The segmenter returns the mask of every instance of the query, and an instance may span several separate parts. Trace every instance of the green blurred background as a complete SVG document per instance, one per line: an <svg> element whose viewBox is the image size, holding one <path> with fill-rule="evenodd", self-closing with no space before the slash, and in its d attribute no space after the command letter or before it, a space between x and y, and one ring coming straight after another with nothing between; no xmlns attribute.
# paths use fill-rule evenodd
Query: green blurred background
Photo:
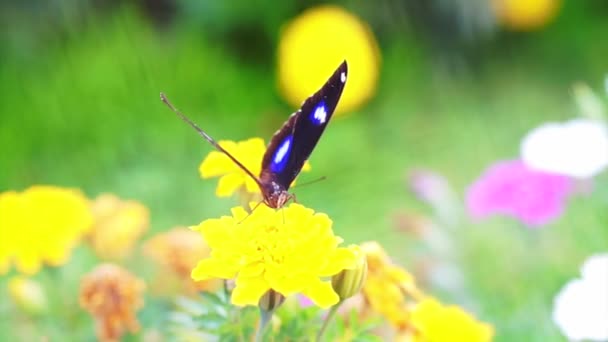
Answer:
<svg viewBox="0 0 608 342"><path fill-rule="evenodd" d="M151 209L151 234L178 225L191 225L226 213L235 202L214 197L215 180L200 180L197 167L211 147L166 108L157 98L160 91L166 92L175 104L217 139L242 140L256 135L268 139L294 109L285 103L277 89L276 52L281 26L316 1L182 1L178 0L104 1L11 1L0 3L0 98L0 190L21 190L36 183L81 188L90 198L107 191L142 202ZM378 39L382 56L381 75L374 99L354 112L333 121L310 159L314 170L299 177L303 182L327 175L326 181L297 189L298 201L330 215L336 232L351 243L378 239L402 266L413 269L413 260L426 257L423 243L395 228L395 216L433 214L407 190L407 172L420 166L442 173L462 199L467 186L495 160L518 158L520 140L527 131L544 121L574 118L579 112L571 95L571 84L581 80L600 92L608 65L608 2L565 0L555 18L538 29L520 33L503 29L490 18L469 15L485 2L465 1L384 0L376 2L336 1L368 23ZM495 219L471 224L462 211L461 224L450 235L457 263L463 273L467 301L449 291L427 289L446 302L463 305L496 328L496 341L564 341L550 318L553 297L565 281L577 275L579 265L589 254L608 249L607 217L608 192L598 186L593 194L572 200L564 216L556 223L540 230L530 230L509 219ZM50 340L93 339L92 325L74 324L86 313L75 311L70 319L51 318L35 326L35 334L50 336ZM0 340L12 340L23 336L20 323L5 305L0 304ZM89 270L91 255L76 250L73 269ZM67 288L77 288L80 273L61 277ZM159 323L149 310L142 315L144 327ZM607 184L605 175L596 184Z"/></svg>

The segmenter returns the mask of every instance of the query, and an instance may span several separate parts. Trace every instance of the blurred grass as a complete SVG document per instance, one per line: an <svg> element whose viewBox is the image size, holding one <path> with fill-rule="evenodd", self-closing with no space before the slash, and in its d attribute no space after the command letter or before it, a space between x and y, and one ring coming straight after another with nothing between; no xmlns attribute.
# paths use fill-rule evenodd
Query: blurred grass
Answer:
<svg viewBox="0 0 608 342"><path fill-rule="evenodd" d="M160 103L158 95L161 90L180 108L217 139L245 139L253 136L270 137L291 111L276 94L273 64L247 63L184 27L159 33L129 9L105 19L98 19L43 47L30 48L37 53L26 59L22 53L6 53L0 66L0 146L4 146L0 159L0 190L23 188L40 183L82 188L91 198L104 191L139 200L152 210L152 234L175 225L190 225L225 213L233 201L213 197L216 181L200 181L196 168L211 147ZM563 120L578 113L569 94L572 81L583 79L596 86L606 70L605 47L589 45L575 52L580 62L561 56L544 60L555 44L550 31L543 45L498 56L478 76L453 77L439 72L429 56L405 39L384 48L383 73L376 100L348 117L335 119L310 159L314 172L300 176L303 181L328 176L325 182L297 189L298 200L333 217L335 230L349 242L377 239L407 268L412 254L404 247L413 242L393 229L392 216L395 212L426 210L405 189L406 170L422 165L443 173L461 196L467 185L495 160L517 158L519 139L531 128L547 120ZM605 176L596 183L597 191L591 195L574 198L563 220L538 232L521 227L511 220L495 219L461 227L454 241L459 251L468 287L479 318L496 325L498 341L563 341L549 318L553 297L566 280L575 276L583 259L594 252L605 251L608 241L606 205L608 194L599 187L606 184ZM70 263L71 275L61 270L44 272L40 277L51 291L56 315L35 325L9 313L10 307L0 303L0 340L13 340L30 328L40 329L32 336L48 335L51 340L90 339L93 324L77 324L81 320L91 320L80 311L62 312L64 300L77 308L75 294L80 275L90 268L93 258L80 248ZM148 327L158 324L153 303L142 315L151 319L143 324ZM608 26L595 23L586 34L597 38ZM563 60L569 60L567 71L552 69ZM60 278L61 288L53 287Z"/></svg>

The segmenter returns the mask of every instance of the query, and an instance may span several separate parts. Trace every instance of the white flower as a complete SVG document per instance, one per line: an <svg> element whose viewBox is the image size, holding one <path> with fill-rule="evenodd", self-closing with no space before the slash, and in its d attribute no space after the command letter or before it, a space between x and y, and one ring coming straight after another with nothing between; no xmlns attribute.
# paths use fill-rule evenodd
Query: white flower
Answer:
<svg viewBox="0 0 608 342"><path fill-rule="evenodd" d="M553 312L553 320L570 340L608 341L608 253L591 256L586 261L581 268L582 278L573 280L567 283L555 298Z"/></svg>
<svg viewBox="0 0 608 342"><path fill-rule="evenodd" d="M521 147L522 160L531 168L570 176L578 178L589 178L599 173L608 166L608 127L604 122L595 120L579 118L563 123L546 123L529 132L522 142Z"/></svg>

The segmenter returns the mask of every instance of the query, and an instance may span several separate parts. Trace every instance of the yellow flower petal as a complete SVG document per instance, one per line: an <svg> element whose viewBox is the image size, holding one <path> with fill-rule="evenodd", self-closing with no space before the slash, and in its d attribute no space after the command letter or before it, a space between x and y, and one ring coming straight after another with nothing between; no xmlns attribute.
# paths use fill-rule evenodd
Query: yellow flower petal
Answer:
<svg viewBox="0 0 608 342"><path fill-rule="evenodd" d="M211 151L203 161L199 167L199 171L202 178L210 178L224 175L231 172L235 171L235 166L233 162L222 153L218 151Z"/></svg>
<svg viewBox="0 0 608 342"><path fill-rule="evenodd" d="M245 266L240 270L239 275L245 277L251 277L260 276L264 272L265 268L264 264L260 262L255 262L249 264Z"/></svg>
<svg viewBox="0 0 608 342"><path fill-rule="evenodd" d="M258 184L254 179L249 176L248 176L244 179L245 189L248 193L258 194L256 193L261 193L261 191Z"/></svg>
<svg viewBox="0 0 608 342"><path fill-rule="evenodd" d="M41 260L38 255L34 255L29 251L23 250L15 253L16 258L15 265L19 271L24 274L31 275L36 274L40 270L41 266Z"/></svg>
<svg viewBox="0 0 608 342"><path fill-rule="evenodd" d="M193 270L191 276L195 281L208 280L206 279L216 278L229 279L234 277L236 273L236 269L227 267L223 264L212 258L201 260Z"/></svg>
<svg viewBox="0 0 608 342"><path fill-rule="evenodd" d="M345 269L349 269L353 268L356 264L357 260L357 254L356 249L359 246L352 246L346 250L346 248L336 249L333 254L333 258L334 262L326 265L321 271L323 276L328 276L333 275Z"/></svg>
<svg viewBox="0 0 608 342"><path fill-rule="evenodd" d="M283 274L282 270L278 272L274 272L270 271L265 273L265 277L268 282L272 288L283 295L287 296L303 291L304 285L318 280L318 276L309 275L303 274L295 274L291 276Z"/></svg>
<svg viewBox="0 0 608 342"><path fill-rule="evenodd" d="M309 298L318 306L322 308L327 308L332 306L338 303L339 297L333 289L330 281L316 281L303 291L303 294Z"/></svg>
<svg viewBox="0 0 608 342"><path fill-rule="evenodd" d="M416 336L415 341L454 341L483 342L490 341L494 333L490 325L480 322L460 308L455 306L444 306L434 299L428 298L416 305L411 314L411 323L416 331Z"/></svg>
<svg viewBox="0 0 608 342"><path fill-rule="evenodd" d="M232 293L231 300L232 303L239 306L252 305L258 305L260 298L271 288L262 277L238 277L236 280L236 285Z"/></svg>
<svg viewBox="0 0 608 342"><path fill-rule="evenodd" d="M196 230L200 232L204 235L208 245L212 248L218 247L223 245L227 239L230 239L231 233L228 228L231 227L232 220L227 220L223 218L221 219L213 219L207 220L203 222L198 226L194 228Z"/></svg>
<svg viewBox="0 0 608 342"><path fill-rule="evenodd" d="M235 173L228 174L221 177L218 183L216 190L216 195L219 197L228 197L230 196L246 183L246 181L241 174L235 172Z"/></svg>

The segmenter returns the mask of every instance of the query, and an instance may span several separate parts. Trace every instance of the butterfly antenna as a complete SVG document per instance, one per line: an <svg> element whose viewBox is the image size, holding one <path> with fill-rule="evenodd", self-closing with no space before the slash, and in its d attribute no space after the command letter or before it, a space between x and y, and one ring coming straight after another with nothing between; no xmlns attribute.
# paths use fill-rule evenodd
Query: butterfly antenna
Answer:
<svg viewBox="0 0 608 342"><path fill-rule="evenodd" d="M201 136L211 144L218 150L223 153L227 156L236 164L243 170L256 182L261 189L262 185L258 178L247 168L233 156L220 145L210 136L205 132L196 124L174 107L172 103L168 99L165 94L161 92L160 97L161 101L167 105L170 109L184 121L197 131Z"/></svg>
<svg viewBox="0 0 608 342"><path fill-rule="evenodd" d="M322 176L322 177L307 182L301 183L299 183L290 188L293 188L291 189L298 188L304 186L306 186L322 181L326 180L327 178L326 176Z"/></svg>

